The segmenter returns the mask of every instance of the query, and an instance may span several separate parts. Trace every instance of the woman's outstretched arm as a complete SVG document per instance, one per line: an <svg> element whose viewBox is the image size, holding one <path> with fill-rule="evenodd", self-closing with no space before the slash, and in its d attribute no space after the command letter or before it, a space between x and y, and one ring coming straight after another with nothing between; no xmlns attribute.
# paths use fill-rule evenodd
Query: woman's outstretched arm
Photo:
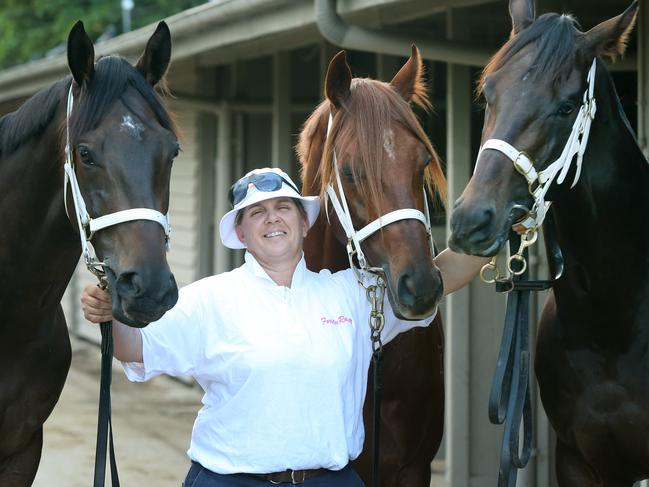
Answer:
<svg viewBox="0 0 649 487"><path fill-rule="evenodd" d="M447 295L467 285L473 278L477 276L483 266L490 261L490 257L480 257L457 253L448 248L435 257L434 262L441 271L444 287L444 295Z"/></svg>

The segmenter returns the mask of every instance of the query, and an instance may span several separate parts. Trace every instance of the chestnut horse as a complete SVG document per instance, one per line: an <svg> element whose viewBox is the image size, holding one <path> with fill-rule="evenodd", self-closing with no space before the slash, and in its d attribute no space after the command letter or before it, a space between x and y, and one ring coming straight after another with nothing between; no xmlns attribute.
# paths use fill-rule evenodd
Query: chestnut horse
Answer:
<svg viewBox="0 0 649 487"><path fill-rule="evenodd" d="M473 177L456 204L451 224L451 248L475 255L494 255L504 243L512 223L522 216L522 207L532 208L532 219L538 223L545 211L543 193L550 200L555 232L565 260L563 274L548 295L539 326L535 366L542 402L557 436L556 471L561 487L625 487L649 476L649 230L649 166L625 117L611 79L600 56L622 56L638 7L635 2L622 14L600 24L585 33L577 29L575 21L568 15L546 14L535 20L533 0L510 0L513 34L484 70L480 86L487 103L482 139L483 146Z"/></svg>
<svg viewBox="0 0 649 487"><path fill-rule="evenodd" d="M367 79L353 79L343 51L332 59L326 75L326 100L316 108L306 122L300 135L298 154L303 168L303 190L305 194L320 194L324 203L327 184L335 184L337 170L340 176L355 228L359 229L380 216L401 208L424 209L424 187L440 191L444 201L445 183L438 157L409 105L411 101L422 107L429 107L423 80L422 63L417 48L413 46L412 56L390 83ZM439 314L429 327L414 329L399 336L383 348L380 465L381 486L429 487L430 482L430 465L441 441L444 415L443 332ZM441 297L442 287L439 272L435 266L425 227L421 222L408 219L389 224L363 242L363 250L371 266L382 268L386 276L389 300L396 315L406 319L416 319L430 315ZM329 208L330 226L324 211L308 234L304 245L307 264L312 271L324 268L338 270L350 266L345 248L347 239L333 210ZM370 382L363 412L366 431L364 450L354 465L366 484L370 485L371 472L372 404L372 380ZM334 168L332 153L335 149L338 167ZM327 138L328 121L332 114L331 132Z"/></svg>
<svg viewBox="0 0 649 487"><path fill-rule="evenodd" d="M165 73L170 59L170 35L166 24L160 23L135 68L120 57L105 57L94 63L94 48L80 21L69 33L68 60L72 76L56 83L30 98L15 112L0 118L0 219L4 224L0 237L0 486L21 487L32 485L42 452L43 425L57 402L69 368L71 353L68 332L60 301L79 259L81 242L73 197L83 197L91 219L124 210L138 208L140 215L163 214L168 211L170 168L178 147L173 121L153 89ZM113 295L113 314L119 320L138 327L157 319L177 301L177 287L166 260L165 229L146 215L143 220L120 223L87 236L104 267ZM65 147L70 147L72 169L71 185L64 184ZM66 106L70 92L75 100L69 111Z"/></svg>

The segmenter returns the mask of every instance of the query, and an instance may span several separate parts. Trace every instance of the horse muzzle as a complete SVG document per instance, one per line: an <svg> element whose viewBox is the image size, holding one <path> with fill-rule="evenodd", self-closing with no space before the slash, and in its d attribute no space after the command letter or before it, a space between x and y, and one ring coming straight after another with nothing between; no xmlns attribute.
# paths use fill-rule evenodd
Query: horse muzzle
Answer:
<svg viewBox="0 0 649 487"><path fill-rule="evenodd" d="M414 320L423 319L431 315L439 304L443 294L443 285L440 271L435 267L423 270L413 266L405 269L395 281L391 278L390 273L386 272L389 284L388 289L388 297L394 313L399 319Z"/></svg>
<svg viewBox="0 0 649 487"><path fill-rule="evenodd" d="M114 317L119 321L134 327L144 327L150 323L159 319L176 304L178 297L178 289L173 274L167 269L152 273L134 270L124 271L117 275L108 267L106 273L111 291L113 304L112 309Z"/></svg>

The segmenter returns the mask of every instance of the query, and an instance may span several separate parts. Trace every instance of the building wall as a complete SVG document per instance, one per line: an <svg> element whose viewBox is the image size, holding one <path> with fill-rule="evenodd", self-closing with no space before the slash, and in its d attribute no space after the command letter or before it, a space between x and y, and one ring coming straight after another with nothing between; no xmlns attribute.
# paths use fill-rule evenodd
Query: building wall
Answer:
<svg viewBox="0 0 649 487"><path fill-rule="evenodd" d="M294 144L302 122L321 99L323 78L328 61L338 49L321 41L297 46L286 45L262 56L253 56L242 47L240 58L223 62L212 57L173 63L169 78L170 89L177 96L169 101L182 132L182 152L174 164L171 186L171 210L172 240L169 262L180 286L205 275L230 269L241 261L242 252L224 249L220 244L217 232L218 218L229 209L225 196L232 181L251 168L263 165L281 165L297 178L299 171L296 160L287 149ZM447 419L444 445L438 457L446 460L448 485L477 487L495 485L502 427L488 424L486 406L502 330L505 298L477 280L442 304L447 340L446 345ZM481 128L480 108L473 102L473 88L477 69L428 62L430 92L436 112L422 115L422 121L439 152L447 163L453 198L458 196L471 174ZM552 434L539 402L532 377L533 400L535 404L536 452L529 467L519 476L519 487L546 487L553 484ZM639 137L646 153L649 134L649 51L646 47L649 28L649 12L641 8L639 27L644 44L639 53L638 123ZM97 328L84 324L78 302L80 290L95 279L83 268L79 267L62 301L72 331L97 340ZM390 79L403 59L350 50L348 57L356 75ZM505 4L498 4L499 13L492 3L475 8L498 19L483 23L480 34L501 41L508 28ZM434 230L438 244L444 248L447 234L443 218ZM429 28L432 23L424 19L402 29L415 31ZM547 267L541 254L536 259L540 276L547 276ZM543 305L544 293L534 299L533 312L536 316ZM456 15L457 29L463 29L468 16ZM551 2L541 2L546 9Z"/></svg>

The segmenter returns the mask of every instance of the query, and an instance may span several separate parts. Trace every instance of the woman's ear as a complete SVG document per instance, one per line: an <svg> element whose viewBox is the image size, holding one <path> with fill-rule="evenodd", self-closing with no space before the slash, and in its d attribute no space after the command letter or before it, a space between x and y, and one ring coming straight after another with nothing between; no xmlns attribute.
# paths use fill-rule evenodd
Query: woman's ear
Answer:
<svg viewBox="0 0 649 487"><path fill-rule="evenodd" d="M241 225L236 225L235 227L235 231L237 236L239 240L242 244L246 245L245 238L245 236L242 228Z"/></svg>

